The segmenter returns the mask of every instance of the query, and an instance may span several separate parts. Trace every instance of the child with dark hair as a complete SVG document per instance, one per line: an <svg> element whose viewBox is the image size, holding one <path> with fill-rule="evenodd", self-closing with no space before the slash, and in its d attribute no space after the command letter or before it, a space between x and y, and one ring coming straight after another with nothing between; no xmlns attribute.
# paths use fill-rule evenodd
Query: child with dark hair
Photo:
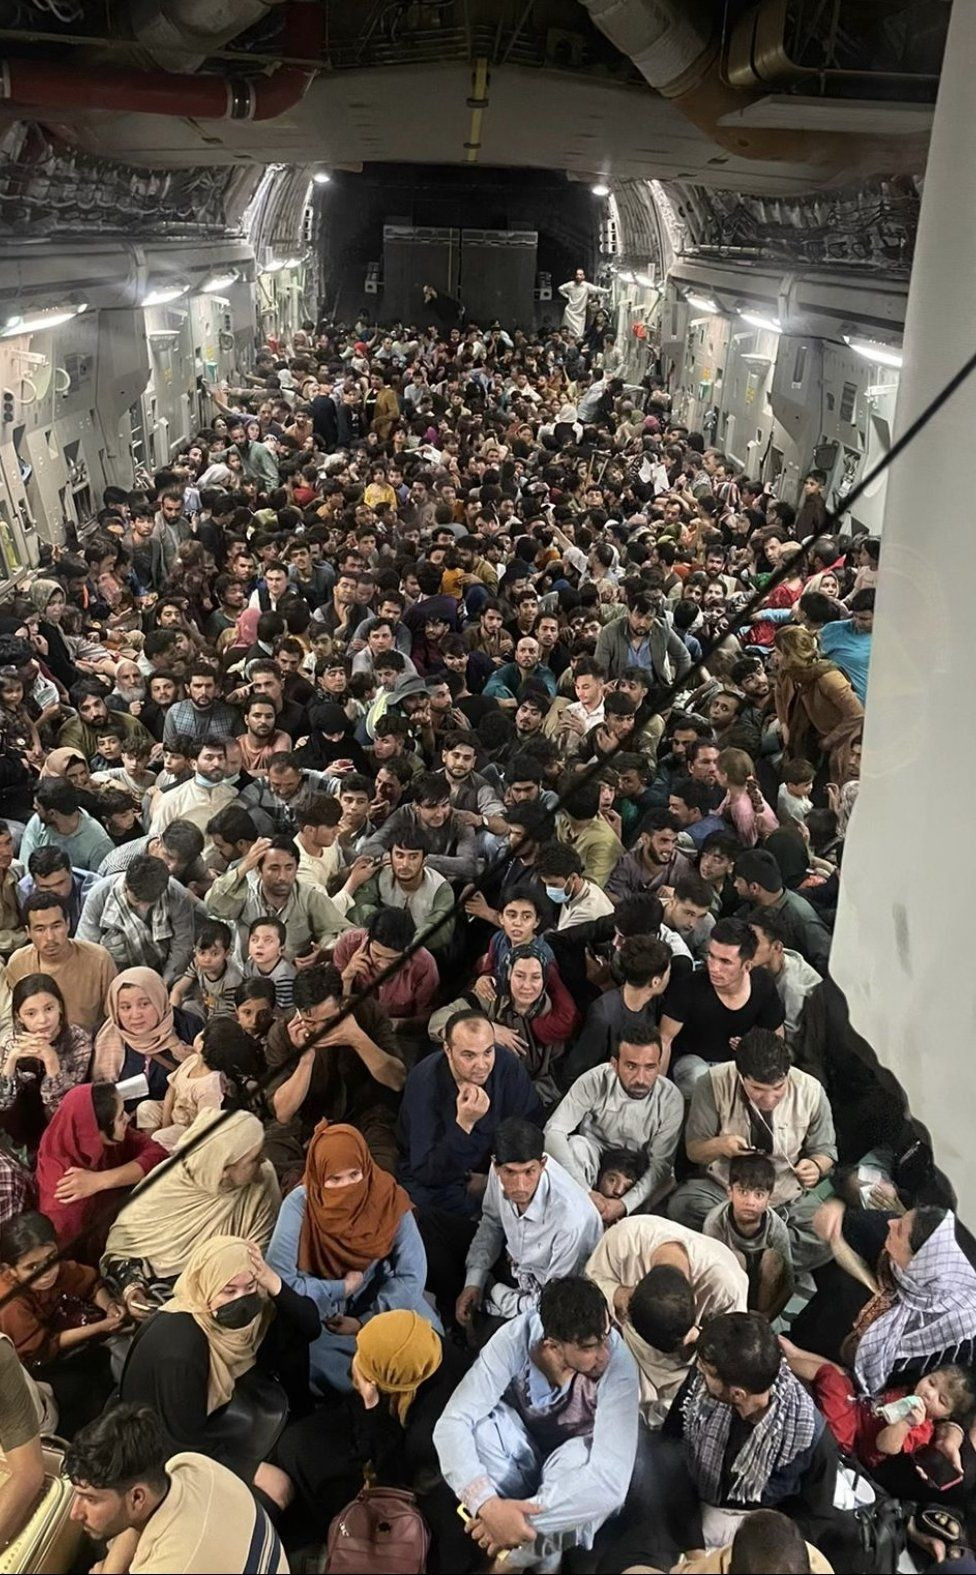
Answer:
<svg viewBox="0 0 976 1575"><path fill-rule="evenodd" d="M237 1022L258 1044L261 1049L265 1048L268 1035L276 1019L276 987L273 979L257 976L245 980L235 993L235 1017Z"/></svg>
<svg viewBox="0 0 976 1575"><path fill-rule="evenodd" d="M266 979L274 984L277 1008L288 1009L293 1005L293 987L296 971L284 954L286 934L284 923L274 916L264 915L255 919L249 927L247 957L244 967L244 979Z"/></svg>
<svg viewBox="0 0 976 1575"><path fill-rule="evenodd" d="M155 1140L170 1152L201 1111L236 1107L244 1101L251 1085L264 1067L259 1043L241 1025L234 1016L225 1015L211 1019L196 1038L193 1050L169 1077L163 1108L161 1128L153 1134Z"/></svg>
<svg viewBox="0 0 976 1575"><path fill-rule="evenodd" d="M215 1016L232 1014L234 1009L234 995L243 978L242 972L230 956L233 940L231 928L222 921L208 918L198 927L193 957L185 972L170 989L170 1004L174 1007L187 1007L209 1020Z"/></svg>
<svg viewBox="0 0 976 1575"><path fill-rule="evenodd" d="M594 1185L595 1192L608 1199L621 1199L645 1173L649 1163L648 1155L644 1152L625 1148L608 1148L602 1154L598 1173Z"/></svg>
<svg viewBox="0 0 976 1575"><path fill-rule="evenodd" d="M24 1367L52 1388L59 1408L58 1430L68 1437L99 1412L115 1386L107 1351L92 1344L115 1333L126 1320L125 1309L117 1303L95 1269L66 1257L59 1259L57 1233L48 1216L30 1210L6 1222L0 1230L0 1333L10 1339ZM73 1360L85 1348L84 1361Z"/></svg>
<svg viewBox="0 0 976 1575"><path fill-rule="evenodd" d="M745 1271L749 1282L748 1309L762 1313L772 1321L790 1299L795 1281L789 1232L783 1218L769 1206L777 1174L772 1162L764 1153L742 1153L730 1159L726 1202L718 1204L705 1218L702 1228L704 1234L722 1242L730 1248Z"/></svg>

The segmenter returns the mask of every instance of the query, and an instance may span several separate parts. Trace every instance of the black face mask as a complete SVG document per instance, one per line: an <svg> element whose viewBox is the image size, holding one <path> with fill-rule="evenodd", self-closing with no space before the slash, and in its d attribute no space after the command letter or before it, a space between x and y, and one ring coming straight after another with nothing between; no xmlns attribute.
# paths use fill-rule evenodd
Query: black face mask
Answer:
<svg viewBox="0 0 976 1575"><path fill-rule="evenodd" d="M250 1323L261 1313L264 1298L256 1291L244 1295L224 1304L213 1313L214 1320L224 1328L235 1330L243 1328Z"/></svg>

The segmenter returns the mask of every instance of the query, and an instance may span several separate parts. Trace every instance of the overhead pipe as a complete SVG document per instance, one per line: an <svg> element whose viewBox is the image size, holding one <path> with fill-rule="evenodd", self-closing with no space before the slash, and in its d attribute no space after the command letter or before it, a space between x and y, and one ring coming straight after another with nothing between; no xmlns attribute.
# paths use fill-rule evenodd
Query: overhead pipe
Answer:
<svg viewBox="0 0 976 1575"><path fill-rule="evenodd" d="M281 66L270 76L241 77L95 69L86 70L40 60L8 59L0 63L0 99L34 111L47 108L56 111L89 110L160 115L191 119L264 121L277 118L301 101L317 74L318 67ZM286 10L282 52L286 55L317 60L323 43L324 8L315 0L290 0Z"/></svg>

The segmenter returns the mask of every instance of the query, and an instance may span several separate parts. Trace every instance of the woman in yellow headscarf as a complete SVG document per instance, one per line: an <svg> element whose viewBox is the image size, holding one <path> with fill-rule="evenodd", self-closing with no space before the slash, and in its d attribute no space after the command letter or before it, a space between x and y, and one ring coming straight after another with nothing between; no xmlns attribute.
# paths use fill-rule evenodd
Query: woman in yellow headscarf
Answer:
<svg viewBox="0 0 976 1575"><path fill-rule="evenodd" d="M318 1331L319 1319L314 1303L283 1285L279 1276L268 1267L256 1245L237 1236L217 1235L199 1241L175 1285L172 1297L138 1335L129 1354L119 1392L123 1401L152 1405L177 1448L219 1456L220 1443L208 1421L228 1404L240 1379L256 1366L287 1384L295 1369L288 1356L308 1345Z"/></svg>
<svg viewBox="0 0 976 1575"><path fill-rule="evenodd" d="M384 1311L367 1321L357 1334L350 1372L354 1395L337 1396L324 1408L288 1427L276 1447L271 1465L262 1467L256 1483L284 1509L293 1504L314 1516L320 1527L360 1489L366 1467L379 1485L412 1489L417 1493L424 1513L423 1492L440 1473L431 1435L439 1415L474 1355L446 1342L428 1321L412 1309Z"/></svg>

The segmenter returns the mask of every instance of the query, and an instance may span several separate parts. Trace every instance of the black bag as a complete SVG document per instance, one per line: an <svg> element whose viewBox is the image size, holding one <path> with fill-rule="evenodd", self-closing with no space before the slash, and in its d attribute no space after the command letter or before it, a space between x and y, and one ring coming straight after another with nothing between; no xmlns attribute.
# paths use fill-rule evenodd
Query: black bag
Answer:
<svg viewBox="0 0 976 1575"><path fill-rule="evenodd" d="M850 1456L842 1456L839 1462L846 1472L869 1484L875 1495L875 1502L852 1510L837 1510L827 1519L817 1521L816 1527L802 1521L805 1536L818 1546L835 1570L844 1571L846 1575L895 1575L907 1541L906 1525L910 1510L882 1490Z"/></svg>

